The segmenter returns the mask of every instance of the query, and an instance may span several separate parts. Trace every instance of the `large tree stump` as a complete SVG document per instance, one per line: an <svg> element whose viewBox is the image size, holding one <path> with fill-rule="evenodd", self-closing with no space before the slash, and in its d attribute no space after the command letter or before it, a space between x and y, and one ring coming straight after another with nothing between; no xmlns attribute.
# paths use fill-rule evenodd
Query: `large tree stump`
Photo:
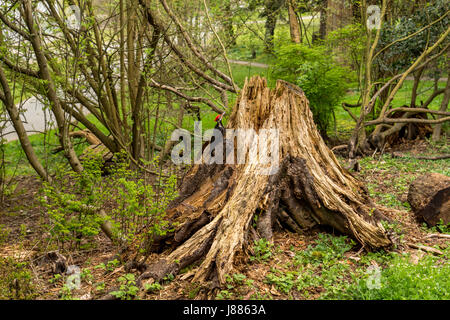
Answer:
<svg viewBox="0 0 450 320"><path fill-rule="evenodd" d="M423 219L429 226L434 226L442 220L444 224L450 224L450 177L436 173L429 173L419 177L411 183L408 194L408 202L411 206L412 210L419 219Z"/></svg>
<svg viewBox="0 0 450 320"><path fill-rule="evenodd" d="M370 199L366 188L346 170L342 168L335 156L325 144L318 132L306 97L301 89L284 81L278 81L275 89L269 89L265 79L254 77L244 85L226 128L254 129L257 133L264 129L279 129L279 140L280 167L276 175L261 175L259 166L250 163L230 165L194 165L183 181L179 197L169 206L168 215L175 227L175 231L153 241L152 251L160 252L164 249L169 249L170 254L153 265L142 276L140 280L151 277L158 281L169 273L176 274L181 269L197 261L201 261L192 281L209 282L216 285L225 283L225 274L231 273L236 252L241 252L259 236L271 240L273 227L280 226L300 233L318 225L329 226L354 238L367 248L379 248L391 246L391 241L380 222L382 216Z"/></svg>

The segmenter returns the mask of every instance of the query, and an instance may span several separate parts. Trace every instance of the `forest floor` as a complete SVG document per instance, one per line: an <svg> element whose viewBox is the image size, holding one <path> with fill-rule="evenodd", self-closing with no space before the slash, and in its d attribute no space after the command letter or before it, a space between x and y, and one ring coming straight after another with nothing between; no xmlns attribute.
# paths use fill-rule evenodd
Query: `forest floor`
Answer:
<svg viewBox="0 0 450 320"><path fill-rule="evenodd" d="M448 152L449 140L433 145L427 141L415 141L395 149L411 156L410 158L392 158L388 149L385 154L360 159L361 171L354 174L367 183L368 190L378 204L386 208L385 213L397 223L387 226L397 233L402 243L392 252L366 252L353 241L330 230L315 230L303 235L284 232L276 232L273 244L263 241L254 244L252 256L239 256L236 261L235 273L229 275L226 286L215 292L213 298L220 299L426 299L448 299L450 292L449 239L430 235L449 234L448 226L428 228L415 219L406 201L409 183L426 172L437 172L450 176L450 160L414 160L413 155L429 155ZM41 183L33 176L20 176L15 178L15 191L0 204L0 299L97 299L114 288L124 297L132 299L198 299L206 297L204 288L190 281L195 265L185 269L176 277L168 277L161 283L149 285L148 293L137 292L134 281L140 274L136 271L126 271L125 262L120 260L117 248L101 233L95 237L95 246L83 249L58 251L67 259L67 264L77 266L81 275L80 288L70 290L67 285L70 275L55 273L55 265L44 258L51 249L43 222L46 210L39 201ZM435 254L411 248L408 243L420 244L440 250L442 254ZM146 262L155 261L159 255L153 253Z"/></svg>

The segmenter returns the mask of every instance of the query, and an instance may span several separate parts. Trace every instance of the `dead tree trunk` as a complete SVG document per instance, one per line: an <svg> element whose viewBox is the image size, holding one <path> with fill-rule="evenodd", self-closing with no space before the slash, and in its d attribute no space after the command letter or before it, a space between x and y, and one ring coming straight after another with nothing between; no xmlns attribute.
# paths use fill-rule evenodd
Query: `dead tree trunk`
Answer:
<svg viewBox="0 0 450 320"><path fill-rule="evenodd" d="M225 275L231 273L236 253L244 251L253 240L262 237L271 240L273 228L279 226L299 232L321 225L329 226L351 236L368 248L390 247L391 242L380 222L383 217L372 202L365 187L347 171L343 169L334 155L326 146L314 124L308 101L301 89L284 81L278 81L275 89L269 89L265 79L256 77L246 81L226 128L254 129L257 133L264 129L277 129L279 133L279 169L275 175L261 175L261 166L247 163L232 165L228 164L196 165L189 172L181 186L180 195L171 205L168 214L176 231L153 241L152 250L159 252L169 248L168 254L158 262L150 266L147 272L142 275L141 280L148 278L159 280L167 274L176 274L181 269L197 261L202 261L196 271L193 281L206 282L211 281L213 285L225 283ZM277 143L275 138L268 143Z"/></svg>

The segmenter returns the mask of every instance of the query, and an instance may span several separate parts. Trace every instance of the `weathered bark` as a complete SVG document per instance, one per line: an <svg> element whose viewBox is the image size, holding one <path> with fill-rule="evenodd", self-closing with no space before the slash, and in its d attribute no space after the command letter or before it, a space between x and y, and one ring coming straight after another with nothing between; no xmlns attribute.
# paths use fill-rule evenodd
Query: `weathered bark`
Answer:
<svg viewBox="0 0 450 320"><path fill-rule="evenodd" d="M252 129L259 133L264 129L278 129L279 140L268 138L268 144L279 143L279 169L271 175L260 174L265 165L250 164L247 150L245 164L209 164L195 165L184 179L180 189L180 196L169 205L168 214L176 231L152 241L151 250L157 252L167 249L172 250L166 257L150 267L140 280L151 277L158 281L168 273L176 274L182 268L203 258L192 281L211 282L213 286L225 282L225 274L231 273L236 253L246 249L250 240L260 237L271 239L273 229L277 224L296 232L302 232L317 226L326 225L351 236L368 248L390 247L391 242L380 222L383 217L372 202L365 187L340 165L334 154L328 149L317 130L309 107L309 103L301 89L284 81L278 81L275 89L268 89L265 79L255 77L246 82L228 122L227 128Z"/></svg>
<svg viewBox="0 0 450 320"><path fill-rule="evenodd" d="M408 202L411 206L411 208L418 218L422 219L430 225L434 226L442 220L444 224L450 224L450 178L444 175L436 173L430 173L417 178L410 186L408 196Z"/></svg>

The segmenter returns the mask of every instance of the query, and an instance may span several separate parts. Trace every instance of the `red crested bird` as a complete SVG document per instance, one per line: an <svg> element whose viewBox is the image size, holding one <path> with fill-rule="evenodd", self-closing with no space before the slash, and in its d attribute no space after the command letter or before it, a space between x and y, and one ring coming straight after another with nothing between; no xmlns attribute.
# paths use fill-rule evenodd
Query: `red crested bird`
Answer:
<svg viewBox="0 0 450 320"><path fill-rule="evenodd" d="M220 131L222 135L222 139L220 139L222 142L225 132L225 128L223 125L222 121L224 114L225 116L225 111L224 113L217 115L214 121L216 122L214 129L216 129ZM212 136L210 141L207 141L203 144L202 149L202 153L208 145L211 145L211 148L213 148L215 144L215 136Z"/></svg>
<svg viewBox="0 0 450 320"><path fill-rule="evenodd" d="M216 124L215 129L217 129L221 131L222 135L224 134L225 129L222 123L223 116L225 115L225 111L224 113L217 115L215 119Z"/></svg>

